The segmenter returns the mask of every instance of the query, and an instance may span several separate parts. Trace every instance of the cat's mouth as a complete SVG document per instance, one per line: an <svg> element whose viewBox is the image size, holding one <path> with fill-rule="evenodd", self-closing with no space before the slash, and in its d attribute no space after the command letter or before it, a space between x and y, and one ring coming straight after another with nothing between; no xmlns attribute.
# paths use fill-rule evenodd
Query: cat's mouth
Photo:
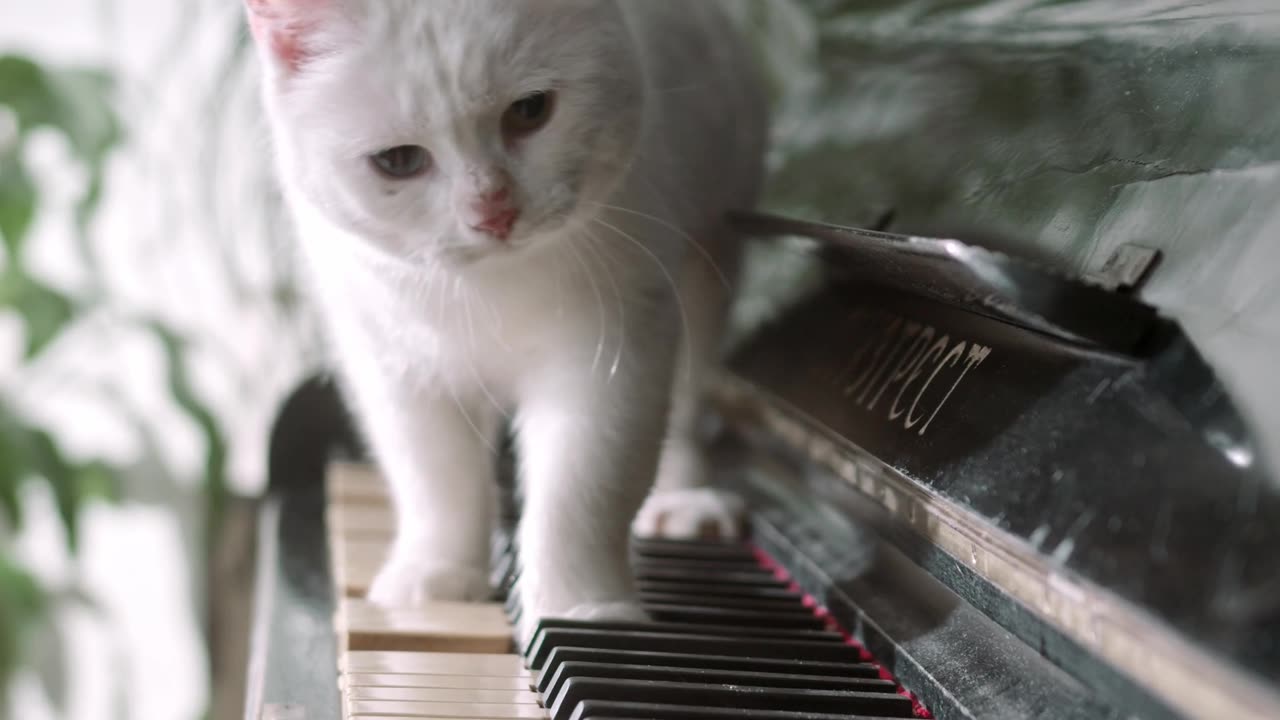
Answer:
<svg viewBox="0 0 1280 720"><path fill-rule="evenodd" d="M554 240L554 236L565 233L570 227L570 214L564 211L544 213L536 217L522 217L516 222L507 238L500 240L484 233L464 234L448 244L438 245L432 253L435 261L447 266L460 268L472 266L487 260L502 258L511 258L531 248Z"/></svg>

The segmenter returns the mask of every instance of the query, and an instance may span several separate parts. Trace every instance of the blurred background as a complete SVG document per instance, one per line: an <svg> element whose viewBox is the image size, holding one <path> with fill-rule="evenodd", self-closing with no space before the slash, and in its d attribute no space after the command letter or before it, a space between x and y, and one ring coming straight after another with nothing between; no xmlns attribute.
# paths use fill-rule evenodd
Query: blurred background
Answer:
<svg viewBox="0 0 1280 720"><path fill-rule="evenodd" d="M153 720L240 717L253 542L253 497L264 488L266 435L282 397L320 362L316 329L297 290L256 98L256 81L238 0L0 0L0 694L0 717ZM1280 201L1280 12L1271 0L1142 0L742 0L731 5L758 41L774 86L776 110L769 209L801 217L864 226L892 209L897 232L928 232L989 241L1070 271L1094 270L1121 241L1162 248L1166 258L1143 296L1183 322L1253 422L1264 453L1280 448ZM795 286L807 270L786 248L754 257L748 288ZM741 309L746 322L768 309L747 301Z"/></svg>
<svg viewBox="0 0 1280 720"><path fill-rule="evenodd" d="M238 1L0 0L0 372L0 684L9 691L0 702L12 718L194 719L208 716L224 681L238 686L244 669L218 667L219 657L236 657L243 639L220 620L245 616L253 534L244 501L263 488L267 431L276 406L312 361L311 329L297 303L257 111L253 70ZM241 708L220 707L219 717L236 717Z"/></svg>

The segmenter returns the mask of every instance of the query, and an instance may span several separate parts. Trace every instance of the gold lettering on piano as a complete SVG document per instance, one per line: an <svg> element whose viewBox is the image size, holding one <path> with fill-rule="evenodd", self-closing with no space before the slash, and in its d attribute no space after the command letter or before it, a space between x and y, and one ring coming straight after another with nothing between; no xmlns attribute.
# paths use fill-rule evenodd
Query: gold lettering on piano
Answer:
<svg viewBox="0 0 1280 720"><path fill-rule="evenodd" d="M859 310L850 317L856 334L871 340L857 349L841 377L853 379L844 382L843 395L867 411L875 411L882 399L893 398L884 410L886 419L904 429L923 436L966 376L985 361L992 351L991 347L943 333L933 326L882 311L870 312Z"/></svg>

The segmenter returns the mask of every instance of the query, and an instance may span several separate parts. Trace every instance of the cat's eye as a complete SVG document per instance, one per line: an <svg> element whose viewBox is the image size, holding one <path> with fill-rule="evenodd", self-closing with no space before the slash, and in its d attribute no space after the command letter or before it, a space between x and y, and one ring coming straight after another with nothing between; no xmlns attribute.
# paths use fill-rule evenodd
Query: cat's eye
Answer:
<svg viewBox="0 0 1280 720"><path fill-rule="evenodd" d="M542 128L550 119L554 106L554 93L547 91L542 91L529 94L511 104L502 117L502 127L504 134L510 137L518 137L528 135Z"/></svg>
<svg viewBox="0 0 1280 720"><path fill-rule="evenodd" d="M430 156L424 147L413 145L402 145L383 150L370 156L371 163L378 172L386 177L397 180L414 178L426 171L430 162Z"/></svg>

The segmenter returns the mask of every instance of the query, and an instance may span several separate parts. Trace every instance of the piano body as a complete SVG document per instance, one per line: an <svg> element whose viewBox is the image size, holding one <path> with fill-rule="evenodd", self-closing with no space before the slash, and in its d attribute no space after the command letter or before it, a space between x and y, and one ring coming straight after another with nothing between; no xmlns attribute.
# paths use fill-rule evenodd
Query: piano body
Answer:
<svg viewBox="0 0 1280 720"><path fill-rule="evenodd" d="M359 601L392 526L385 492L362 454L336 391L321 378L304 383L282 408L271 441L270 488L261 513L247 718L325 720L385 717L782 718L1280 718L1280 477L1274 468L1274 382L1244 394L1251 358L1276 357L1278 312L1259 311L1265 337L1239 361L1203 332L1207 316L1231 310L1233 287L1204 292L1216 272L1249 286L1277 245L1244 232L1270 226L1275 209L1248 199L1280 188L1280 178L1172 171L1191 154L1218 168L1280 148L1280 95L1240 91L1274 67L1280 45L1280 13L1235 2L1196 15L1184 2L1092 5L1091 22L1065 23L1055 14L1091 3L1030 3L1021 23L974 24L1011 3L813 3L814 52L800 56L826 73L779 104L819 103L776 172L769 214L740 214L732 220L752 241L756 269L745 284L732 351L715 382L707 420L718 484L748 500L751 532L742 544L637 542L633 562L653 623L646 626L547 622L529 648L512 647L508 633L516 552L503 532L494 537L494 603L433 608L424 614L380 613ZM898 112L887 126L872 116L829 122L842 103L841 91ZM920 227L993 227L953 240L924 237ZM1018 99L979 106L1001 81L1022 89ZM520 512L505 473L507 528ZM1082 139L1062 118L1104 130ZM867 31L850 31L822 13L851 18ZM1229 117L1243 110L1257 119L1247 130ZM970 107L978 120L953 118L948 107ZM876 231L857 228L890 210ZM1187 246L1188 233L1220 242Z"/></svg>

